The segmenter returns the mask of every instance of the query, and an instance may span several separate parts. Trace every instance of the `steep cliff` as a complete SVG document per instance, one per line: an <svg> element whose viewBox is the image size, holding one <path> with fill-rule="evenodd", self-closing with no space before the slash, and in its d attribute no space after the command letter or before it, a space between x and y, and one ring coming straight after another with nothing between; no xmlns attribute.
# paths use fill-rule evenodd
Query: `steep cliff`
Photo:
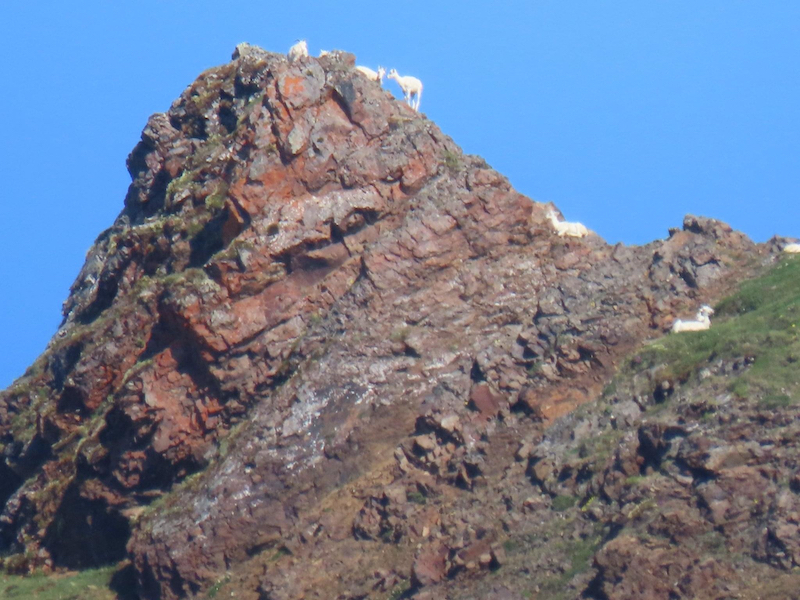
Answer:
<svg viewBox="0 0 800 600"><path fill-rule="evenodd" d="M133 180L121 215L93 246L64 306L64 322L42 357L0 399L0 433L5 458L0 465L0 543L7 569L82 568L128 560L125 574L142 598L183 598L228 584L242 598L442 597L434 590L478 579L489 581L503 571L510 531L547 526L526 516L553 515L552 504L595 476L563 462L553 485L539 460L551 420L599 397L625 357L702 302L714 302L770 262L769 250L711 219L689 217L669 238L640 247L610 246L598 236L558 237L545 216L547 207L522 196L480 158L467 156L431 122L355 71L353 56L342 53L290 63L282 56L241 44L230 63L203 73L165 113L152 116L127 163ZM597 564L606 574L632 546L618 542L620 553L605 550ZM670 430L652 432L655 446Z"/></svg>

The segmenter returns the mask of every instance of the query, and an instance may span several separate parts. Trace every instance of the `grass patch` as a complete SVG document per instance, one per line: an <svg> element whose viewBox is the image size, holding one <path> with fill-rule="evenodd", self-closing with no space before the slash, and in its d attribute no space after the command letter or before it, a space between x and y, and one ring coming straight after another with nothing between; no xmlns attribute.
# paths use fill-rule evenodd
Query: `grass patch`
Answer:
<svg viewBox="0 0 800 600"><path fill-rule="evenodd" d="M543 363L537 360L529 366L526 370L528 377L534 377L541 371Z"/></svg>
<svg viewBox="0 0 800 600"><path fill-rule="evenodd" d="M731 391L736 397L741 398L746 398L749 394L749 387L748 383L740 379L735 379L728 387L729 391Z"/></svg>
<svg viewBox="0 0 800 600"><path fill-rule="evenodd" d="M189 238L193 238L197 236L204 228L206 224L206 221L198 219L191 222L187 225L186 230L187 235Z"/></svg>
<svg viewBox="0 0 800 600"><path fill-rule="evenodd" d="M273 554L269 557L268 561L272 563L279 561L282 558L291 554L289 550L283 546L277 548Z"/></svg>
<svg viewBox="0 0 800 600"><path fill-rule="evenodd" d="M640 475L634 475L626 478L625 483L628 486L639 486L645 479L645 477Z"/></svg>
<svg viewBox="0 0 800 600"><path fill-rule="evenodd" d="M615 394L617 390L617 386L615 381L612 381L603 388L602 395L603 398L607 398Z"/></svg>
<svg viewBox="0 0 800 600"><path fill-rule="evenodd" d="M417 504L423 505L427 503L427 499L420 491L415 491L408 494L407 499L411 502Z"/></svg>
<svg viewBox="0 0 800 600"><path fill-rule="evenodd" d="M403 582L399 584L392 590L386 600L398 600L406 596L410 589L412 585L408 582Z"/></svg>
<svg viewBox="0 0 800 600"><path fill-rule="evenodd" d="M630 520L634 520L645 513L658 507L657 503L653 498L649 498L638 503L628 512L627 517Z"/></svg>
<svg viewBox="0 0 800 600"><path fill-rule="evenodd" d="M786 408L793 404L793 401L791 397L785 394L772 394L772 393L764 396L758 403L759 407L767 409L773 409Z"/></svg>
<svg viewBox="0 0 800 600"><path fill-rule="evenodd" d="M189 187L194 181L195 173L187 170L186 170L179 176L171 180L166 188L165 194L168 199L172 200L176 193L181 190Z"/></svg>
<svg viewBox="0 0 800 600"><path fill-rule="evenodd" d="M184 509L185 507L181 500L184 493L198 489L198 484L202 482L202 478L208 468L207 467L196 472L190 474L178 481L176 481L170 489L154 499L150 504L146 505L140 519L156 516L164 516Z"/></svg>
<svg viewBox="0 0 800 600"><path fill-rule="evenodd" d="M206 594L207 598L215 598L223 586L224 587L230 580L230 575L226 575L219 580L209 588Z"/></svg>
<svg viewBox="0 0 800 600"><path fill-rule="evenodd" d="M623 431L614 430L610 430L586 439L582 441L578 447L571 451L571 453L577 453L579 457L585 459L589 462L599 466L604 465L613 454L619 444L619 441L623 434Z"/></svg>
<svg viewBox="0 0 800 600"><path fill-rule="evenodd" d="M228 189L229 185L222 182L214 193L206 198L205 203L206 208L213 211L219 211L224 207L227 197Z"/></svg>
<svg viewBox="0 0 800 600"><path fill-rule="evenodd" d="M554 498L553 498L551 506L554 511L561 512L567 510L575 505L577 501L576 497L568 495L558 495Z"/></svg>
<svg viewBox="0 0 800 600"><path fill-rule="evenodd" d="M578 575L585 572L590 567L590 560L600 546L601 537L597 536L581 540L566 543L563 550L571 565L563 574L548 579L543 582L540 593L537 597L552 600L560 600L571 597L570 591L567 587L570 581Z"/></svg>
<svg viewBox="0 0 800 600"><path fill-rule="evenodd" d="M13 395L19 397L24 395L28 395L28 402L27 406L23 404L19 408L17 413L13 413L9 423L13 438L17 441L25 443L29 442L34 436L36 432L36 422L37 416L45 412L46 406L49 400L49 389L43 386L32 388L27 384L11 390Z"/></svg>
<svg viewBox="0 0 800 600"><path fill-rule="evenodd" d="M108 587L116 566L110 566L102 568L82 571L65 575L60 574L19 576L4 574L0 575L0 600L13 599L27 600L31 599L44 600L116 600L117 596Z"/></svg>
<svg viewBox="0 0 800 600"><path fill-rule="evenodd" d="M640 363L631 369L656 368L659 380L670 379L686 380L702 365L716 358L731 359L751 357L754 363L731 383L731 391L740 397L757 396L763 402L777 406L786 406L800 393L800 378L797 371L800 366L800 258L787 257L761 277L744 283L737 292L721 301L716 308L717 317L710 330L666 336L645 348L639 355Z"/></svg>
<svg viewBox="0 0 800 600"><path fill-rule="evenodd" d="M449 170L454 171L458 171L461 166L461 159L457 153L449 150L444 150L442 155L442 159L444 164Z"/></svg>

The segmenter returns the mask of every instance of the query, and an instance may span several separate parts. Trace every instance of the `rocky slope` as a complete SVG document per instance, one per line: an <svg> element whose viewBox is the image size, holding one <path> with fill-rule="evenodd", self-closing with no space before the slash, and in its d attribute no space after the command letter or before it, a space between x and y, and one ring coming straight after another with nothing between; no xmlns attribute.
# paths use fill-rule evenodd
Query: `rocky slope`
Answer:
<svg viewBox="0 0 800 600"><path fill-rule="evenodd" d="M481 159L465 155L435 125L356 72L352 55L341 53L290 64L285 57L241 44L230 63L203 73L165 113L152 116L127 162L133 180L121 215L93 246L64 306L64 322L42 357L1 397L0 543L6 570L81 568L123 561L117 584L143 598L183 598L231 589L239 599L469 597L517 598L552 584L540 577L558 575L562 591L599 597L633 597L648 585L653 597L727 597L730 564L698 562L681 550L681 535L721 532L712 504L747 481L763 504L767 490L753 473L775 458L762 452L747 472L722 473L729 461L710 467L679 409L656 424L644 424L647 403L605 399L603 418L559 417L599 397L628 355L703 302L714 302L773 260L772 247L758 246L720 222L691 216L669 238L640 247L610 246L598 237L558 238L544 215L547 207L519 194ZM686 512L663 516L670 536L650 545L630 532L646 489L654 489L652 502L692 504ZM609 427L626 434L614 442L614 463L587 462L584 449L568 460L570 443L608 438ZM630 586L624 571L651 572L653 556L668 557L666 572L689 578L679 593L663 576ZM765 542L757 559L765 572L796 565L795 549ZM793 534L796 487L778 507L779 541ZM619 479L669 471L668 461L694 468L634 489ZM595 560L591 571L562 565L574 543ZM548 546L537 566L518 562L544 548L541 541L569 532L559 552ZM750 412L745 420L786 435L784 415L772 426ZM719 480L706 499L697 489L710 478ZM715 435L728 435L722 419Z"/></svg>

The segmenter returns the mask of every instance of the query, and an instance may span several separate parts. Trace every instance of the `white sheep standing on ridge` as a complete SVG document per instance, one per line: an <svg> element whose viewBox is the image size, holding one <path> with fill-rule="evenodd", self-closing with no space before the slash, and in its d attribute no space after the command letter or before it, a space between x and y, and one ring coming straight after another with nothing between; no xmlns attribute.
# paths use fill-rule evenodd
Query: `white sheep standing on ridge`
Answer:
<svg viewBox="0 0 800 600"><path fill-rule="evenodd" d="M290 62L294 62L309 57L308 48L306 40L298 40L289 50L288 54L288 58Z"/></svg>
<svg viewBox="0 0 800 600"><path fill-rule="evenodd" d="M782 251L785 253L796 254L800 253L800 243L795 242L793 243L789 243L785 246L784 246Z"/></svg>
<svg viewBox="0 0 800 600"><path fill-rule="evenodd" d="M422 82L418 78L410 76L400 76L394 67L386 77L395 80L400 86L404 94L404 97L408 105L416 111L419 110L420 103L423 86Z"/></svg>
<svg viewBox="0 0 800 600"><path fill-rule="evenodd" d="M707 330L711 327L710 317L715 311L708 305L701 306L696 315L695 320L691 321L685 321L678 319L674 322L670 332L675 333L690 331L700 331Z"/></svg>
<svg viewBox="0 0 800 600"><path fill-rule="evenodd" d="M377 72L367 67L363 66L355 66L356 70L363 74L369 79L377 82L382 85L382 81L386 73L385 67L379 66Z"/></svg>
<svg viewBox="0 0 800 600"><path fill-rule="evenodd" d="M559 236L577 237L579 238L587 236L589 234L589 230L581 223L577 222L560 221L557 214L551 206L546 212L546 216L550 221Z"/></svg>

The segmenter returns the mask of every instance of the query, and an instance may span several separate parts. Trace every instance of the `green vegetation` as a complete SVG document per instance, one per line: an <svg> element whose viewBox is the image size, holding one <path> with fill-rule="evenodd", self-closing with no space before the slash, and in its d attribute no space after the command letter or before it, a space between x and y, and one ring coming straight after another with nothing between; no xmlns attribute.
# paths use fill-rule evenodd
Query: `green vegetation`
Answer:
<svg viewBox="0 0 800 600"><path fill-rule="evenodd" d="M196 108L199 113L207 112L219 97L220 91L226 84L227 77L205 77L201 76L193 86L188 97L185 94L181 99L185 99L192 103ZM200 80L203 84L199 84Z"/></svg>
<svg viewBox="0 0 800 600"><path fill-rule="evenodd" d="M793 402L792 398L785 394L777 394L769 393L759 400L758 405L762 408L771 410L789 407Z"/></svg>
<svg viewBox="0 0 800 600"><path fill-rule="evenodd" d="M449 150L444 150L443 152L442 159L444 164L448 169L452 171L456 171L460 169L461 165L461 159L457 153Z"/></svg>
<svg viewBox="0 0 800 600"><path fill-rule="evenodd" d="M645 477L640 475L633 475L635 476L630 476L626 478L625 483L628 487L640 485L645 479Z"/></svg>
<svg viewBox="0 0 800 600"><path fill-rule="evenodd" d="M580 507L581 512L585 512L587 511L593 506L597 499L597 496L592 495L582 504L581 509Z"/></svg>
<svg viewBox="0 0 800 600"><path fill-rule="evenodd" d="M138 374L152 365L154 361L154 357L152 357L145 360L136 362L135 364L126 371L119 386L119 389L124 388L129 381Z"/></svg>
<svg viewBox="0 0 800 600"><path fill-rule="evenodd" d="M207 163L212 162L212 157L219 149L223 145L227 146L230 140L230 136L214 133L207 138L203 144L199 146L193 154L187 159L187 169L193 170L197 170Z"/></svg>
<svg viewBox="0 0 800 600"><path fill-rule="evenodd" d="M748 359L753 364L730 384L731 392L740 397L755 396L765 408L787 405L796 400L800 391L800 379L797 375L800 359L800 257L784 257L781 262L762 277L744 283L739 291L720 302L716 309L716 317L710 330L669 336L649 345L638 357L642 360L635 370L653 367L658 379L686 381L701 366L715 359Z"/></svg>
<svg viewBox="0 0 800 600"><path fill-rule="evenodd" d="M230 581L230 575L226 575L209 588L206 594L207 598L215 598L219 592L222 587Z"/></svg>
<svg viewBox="0 0 800 600"><path fill-rule="evenodd" d="M180 191L192 187L196 174L195 172L186 170L179 176L171 180L167 186L165 193L166 198L171 202L173 201L176 194Z"/></svg>
<svg viewBox="0 0 800 600"><path fill-rule="evenodd" d="M409 501L413 503L422 505L426 504L427 500L424 494L418 491L410 492L407 497Z"/></svg>
<svg viewBox="0 0 800 600"><path fill-rule="evenodd" d="M221 210L224 207L227 196L228 188L229 188L228 184L222 183L218 187L214 193L206 198L205 203L206 208L213 211Z"/></svg>
<svg viewBox="0 0 800 600"><path fill-rule="evenodd" d="M656 501L651 498L649 498L642 501L637 504L629 511L627 515L628 519L633 520L637 519L638 517L651 510L655 509L658 505Z"/></svg>
<svg viewBox="0 0 800 600"><path fill-rule="evenodd" d="M249 119L256 108L263 104L265 94L263 93L252 96L243 109L237 120L237 130Z"/></svg>
<svg viewBox="0 0 800 600"><path fill-rule="evenodd" d="M395 587L392 591L388 597L388 600L398 600L403 597L410 590L411 586L409 582L402 582Z"/></svg>
<svg viewBox="0 0 800 600"><path fill-rule="evenodd" d="M186 508L181 501L183 494L190 490L196 490L201 482L206 470L204 469L191 474L176 482L169 491L162 494L146 506L140 518L143 519L157 514L161 517Z"/></svg>
<svg viewBox="0 0 800 600"><path fill-rule="evenodd" d="M605 386L602 392L602 397L607 398L611 396L616 393L617 389L616 382L612 382Z"/></svg>
<svg viewBox="0 0 800 600"><path fill-rule="evenodd" d="M539 598L547 598L551 600L559 600L570 597L570 591L567 586L574 577L584 572L589 568L590 560L601 544L601 537L597 536L581 540L566 542L562 549L570 562L570 568L560 575L548 579L542 584Z"/></svg>
<svg viewBox="0 0 800 600"><path fill-rule="evenodd" d="M150 242L154 238L162 235L165 229L169 225L173 225L172 219L170 217L162 218L154 218L132 229L138 236L149 238Z"/></svg>
<svg viewBox="0 0 800 600"><path fill-rule="evenodd" d="M277 562L282 558L291 554L291 552L284 546L279 546L273 553L268 560L271 562Z"/></svg>
<svg viewBox="0 0 800 600"><path fill-rule="evenodd" d="M193 238L197 236L204 228L207 223L204 219L198 219L190 222L187 226L186 231L189 238Z"/></svg>
<svg viewBox="0 0 800 600"><path fill-rule="evenodd" d="M111 566L98 569L82 571L65 575L55 574L46 575L38 574L23 576L0 574L0 600L12 599L27 600L31 599L44 600L115 600L117 596L108 587L116 566Z"/></svg>
<svg viewBox="0 0 800 600"><path fill-rule="evenodd" d="M613 429L583 440L574 452L576 451L579 456L595 464L602 465L610 458L617 447L624 432Z"/></svg>
<svg viewBox="0 0 800 600"><path fill-rule="evenodd" d="M530 365L526 370L528 377L535 377L541 370L543 362L539 360L537 360Z"/></svg>
<svg viewBox="0 0 800 600"><path fill-rule="evenodd" d="M215 259L220 260L234 260L241 256L242 252L252 251L254 250L254 246L252 242L240 238L236 238L225 248L221 250L215 255ZM277 270L277 265L273 265L271 270ZM285 271L285 267L281 264L281 268Z"/></svg>
<svg viewBox="0 0 800 600"><path fill-rule="evenodd" d="M28 396L28 406L19 412L13 414L10 421L10 426L12 434L15 440L24 442L26 443L32 439L36 431L35 425L37 416L45 411L47 402L49 399L49 389L43 386L32 387L27 383L18 384L10 390L13 395L17 397Z"/></svg>
<svg viewBox="0 0 800 600"><path fill-rule="evenodd" d="M567 510L576 504L577 498L573 496L565 495L557 495L552 501L552 509L558 512L561 512Z"/></svg>

